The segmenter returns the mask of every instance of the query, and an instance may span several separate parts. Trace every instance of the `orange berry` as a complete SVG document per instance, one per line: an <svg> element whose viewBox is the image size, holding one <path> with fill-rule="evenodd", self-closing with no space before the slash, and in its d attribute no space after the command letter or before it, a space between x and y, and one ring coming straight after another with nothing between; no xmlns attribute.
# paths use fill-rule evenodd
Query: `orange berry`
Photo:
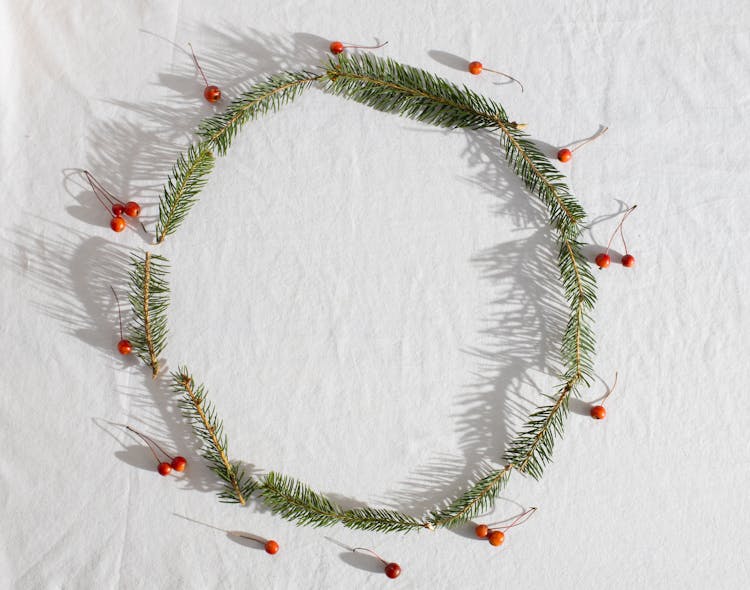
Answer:
<svg viewBox="0 0 750 590"><path fill-rule="evenodd" d="M600 253L602 254L597 255L595 259L596 264L602 269L607 268L610 264L611 260L609 255L605 253Z"/></svg>
<svg viewBox="0 0 750 590"><path fill-rule="evenodd" d="M264 548L267 553L272 555L277 553L279 550L279 545L276 541L272 540L269 540L265 543Z"/></svg>
<svg viewBox="0 0 750 590"><path fill-rule="evenodd" d="M468 66L468 70L471 74L475 75L479 75L482 71L483 70L483 66L481 62L477 61L471 61Z"/></svg>
<svg viewBox="0 0 750 590"><path fill-rule="evenodd" d="M205 87L204 93L204 97L208 102L215 103L221 99L221 91L216 85L210 85Z"/></svg>
<svg viewBox="0 0 750 590"><path fill-rule="evenodd" d="M132 347L131 342L125 339L121 339L118 343L117 347L120 354L125 355L129 355L132 351Z"/></svg>
<svg viewBox="0 0 750 590"><path fill-rule="evenodd" d="M331 43L329 48L331 52L335 55L337 55L343 52L345 48L343 43L339 41L335 41Z"/></svg>
<svg viewBox="0 0 750 590"><path fill-rule="evenodd" d="M126 226L126 222L121 216L116 216L111 219L110 224L111 229L116 232L122 232Z"/></svg>
<svg viewBox="0 0 750 590"><path fill-rule="evenodd" d="M168 463L164 462L160 462L158 466L158 471L160 475L165 476L169 475L170 474L172 470L172 466Z"/></svg>
<svg viewBox="0 0 750 590"><path fill-rule="evenodd" d="M505 536L503 532L498 530L494 530L489 532L488 539L490 544L494 546L500 546L504 541Z"/></svg>
<svg viewBox="0 0 750 590"><path fill-rule="evenodd" d="M628 254L626 254L626 255L622 257L621 262L623 266L630 268L634 266L635 264L635 259L632 255Z"/></svg>
<svg viewBox="0 0 750 590"><path fill-rule="evenodd" d="M487 525L485 524L480 524L475 527L475 534L480 538L486 538L488 535L489 530Z"/></svg>
<svg viewBox="0 0 750 590"><path fill-rule="evenodd" d="M567 148L563 148L558 151L557 156L558 160L562 162L568 162L572 157L572 152L571 150Z"/></svg>
<svg viewBox="0 0 750 590"><path fill-rule="evenodd" d="M590 413L591 417L598 420L603 420L606 416L606 410L603 405L598 405L591 408Z"/></svg>

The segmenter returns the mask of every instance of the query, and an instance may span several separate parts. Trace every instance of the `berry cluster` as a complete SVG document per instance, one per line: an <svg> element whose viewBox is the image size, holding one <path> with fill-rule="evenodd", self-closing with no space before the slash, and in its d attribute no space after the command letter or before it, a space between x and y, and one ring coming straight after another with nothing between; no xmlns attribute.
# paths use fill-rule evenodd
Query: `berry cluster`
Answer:
<svg viewBox="0 0 750 590"><path fill-rule="evenodd" d="M619 223L612 234L608 243L605 251L596 256L595 261L598 267L602 269L609 267L611 262L611 258L609 254L610 247L615 235L619 232L625 250L625 254L621 259L621 264L628 268L632 268L635 264L635 258L629 253L626 241L625 240L622 227L624 222L631 213L636 209L637 205L634 205L628 209L627 209Z"/></svg>
<svg viewBox="0 0 750 590"><path fill-rule="evenodd" d="M512 527L522 524L528 520L538 508L532 506L513 520L510 524L497 528L489 528L491 527L500 524L509 520L493 523L489 525L485 524L479 524L475 526L475 533L478 538L483 539L487 539L490 545L497 547L503 544L505 539L505 532Z"/></svg>
<svg viewBox="0 0 750 590"><path fill-rule="evenodd" d="M171 456L153 439L140 432L129 425L123 424L118 425L135 434L143 440L146 444L156 460L158 473L163 476L169 475L172 471L181 472L185 471L187 464L187 460L182 456ZM156 451L158 451L168 460L162 460Z"/></svg>
<svg viewBox="0 0 750 590"><path fill-rule="evenodd" d="M110 225L111 229L116 232L122 232L126 227L126 222L122 215L124 214L131 218L136 218L140 215L141 209L137 202L133 201L123 202L101 185L89 171L85 170L82 172L86 177L96 198L108 212L111 216Z"/></svg>

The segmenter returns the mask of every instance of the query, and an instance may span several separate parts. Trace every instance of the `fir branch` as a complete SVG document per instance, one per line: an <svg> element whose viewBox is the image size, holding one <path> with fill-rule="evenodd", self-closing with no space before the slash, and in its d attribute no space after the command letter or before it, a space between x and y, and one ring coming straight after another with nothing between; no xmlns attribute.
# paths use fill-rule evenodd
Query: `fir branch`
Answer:
<svg viewBox="0 0 750 590"><path fill-rule="evenodd" d="M203 385L196 386L193 378L185 367L180 367L177 372L172 373L172 388L174 392L181 395L179 406L183 415L189 422L194 432L202 442L200 454L208 463L210 468L226 483L219 495L222 501L238 503L244 505L257 486L257 482L245 473L239 464L230 462L228 458L227 441L222 422L217 416L214 406L207 398L207 391Z"/></svg>
<svg viewBox="0 0 750 590"><path fill-rule="evenodd" d="M156 229L157 244L162 243L167 236L175 232L197 200L197 195L203 187L207 181L207 177L213 169L214 159L213 155L206 145L200 143L196 146L190 146L186 155L180 154L166 185L159 203L159 217Z"/></svg>
<svg viewBox="0 0 750 590"><path fill-rule="evenodd" d="M204 120L199 126L198 133L211 148L216 149L219 155L225 155L234 137L242 126L247 122L269 112L276 112L283 106L295 99L298 95L323 76L302 70L301 72L284 72L280 74L268 77L266 81L256 84L233 101L224 112Z"/></svg>
<svg viewBox="0 0 750 590"><path fill-rule="evenodd" d="M260 493L266 505L270 507L273 512L288 520L294 521L301 525L311 525L316 527L332 525L342 520L344 513L342 509L322 495L314 491L306 485L292 478L271 471L260 483Z"/></svg>
<svg viewBox="0 0 750 590"><path fill-rule="evenodd" d="M128 297L134 316L129 337L136 355L152 369L152 377L156 379L159 369L159 357L166 345L167 327L167 309L169 302L169 288L166 278L168 263L164 257L145 252L142 259L140 255L131 254L130 287Z"/></svg>
<svg viewBox="0 0 750 590"><path fill-rule="evenodd" d="M314 491L307 485L292 478L271 471L261 482L259 488L262 498L272 511L289 520L302 525L311 525L316 527L329 526L339 523L351 529L385 532L404 532L426 527L427 523L421 522L408 515L396 511L366 507L344 510L322 494Z"/></svg>
<svg viewBox="0 0 750 590"><path fill-rule="evenodd" d="M449 528L466 522L478 514L494 506L494 499L505 486L509 478L512 465L508 465L503 469L491 471L475 483L460 496L455 499L446 507L430 513L428 522L435 527L445 527Z"/></svg>

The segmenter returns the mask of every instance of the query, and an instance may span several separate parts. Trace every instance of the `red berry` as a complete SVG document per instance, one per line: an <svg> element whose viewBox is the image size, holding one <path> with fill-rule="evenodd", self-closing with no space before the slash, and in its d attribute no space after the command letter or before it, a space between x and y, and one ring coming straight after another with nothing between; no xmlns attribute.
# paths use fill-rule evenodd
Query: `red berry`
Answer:
<svg viewBox="0 0 750 590"><path fill-rule="evenodd" d="M335 55L337 55L343 52L345 48L343 43L339 41L335 41L331 43L329 48L331 52Z"/></svg>
<svg viewBox="0 0 750 590"><path fill-rule="evenodd" d="M172 459L171 463L171 467L178 472L182 472L186 469L187 461L183 456L177 456Z"/></svg>
<svg viewBox="0 0 750 590"><path fill-rule="evenodd" d="M597 255L595 259L596 264L602 269L607 268L610 264L611 260L609 255L605 253L600 253L602 254Z"/></svg>
<svg viewBox="0 0 750 590"><path fill-rule="evenodd" d="M267 553L272 555L277 553L279 550L279 545L276 541L272 540L269 540L265 543L264 548Z"/></svg>
<svg viewBox="0 0 750 590"><path fill-rule="evenodd" d="M562 162L568 162L572 157L572 152L571 150L567 148L563 148L558 151L557 156L558 160Z"/></svg>
<svg viewBox="0 0 750 590"><path fill-rule="evenodd" d="M389 578L394 579L400 575L401 571L400 565L394 562L390 562L385 567L385 573Z"/></svg>
<svg viewBox="0 0 750 590"><path fill-rule="evenodd" d="M479 75L482 71L483 69L483 65L481 62L477 61L471 61L468 66L468 70L471 74L475 75Z"/></svg>
<svg viewBox="0 0 750 590"><path fill-rule="evenodd" d="M136 217L140 214L141 208L136 202L131 201L126 204L124 211L130 217Z"/></svg>
<svg viewBox="0 0 750 590"><path fill-rule="evenodd" d="M118 343L117 347L120 354L125 355L129 355L132 351L132 347L131 342L125 339L121 339Z"/></svg>
<svg viewBox="0 0 750 590"><path fill-rule="evenodd" d="M121 216L116 216L111 219L110 224L111 229L116 232L122 232L126 226L126 222Z"/></svg>
<svg viewBox="0 0 750 590"><path fill-rule="evenodd" d="M486 538L488 535L489 530L487 525L485 524L480 524L475 527L475 532L478 538Z"/></svg>
<svg viewBox="0 0 750 590"><path fill-rule="evenodd" d="M210 85L205 88L204 92L204 96L207 101L213 103L218 102L221 98L221 91L218 87L214 85Z"/></svg>
<svg viewBox="0 0 750 590"><path fill-rule="evenodd" d="M160 462L158 466L158 471L160 475L165 476L169 475L170 474L172 470L172 466L168 463L164 462Z"/></svg>
<svg viewBox="0 0 750 590"><path fill-rule="evenodd" d="M606 415L606 410L603 405L592 406L590 413L591 417L595 419L600 420L604 419Z"/></svg>
<svg viewBox="0 0 750 590"><path fill-rule="evenodd" d="M628 254L626 254L626 255L622 257L621 262L623 266L630 268L634 266L635 264L635 259L632 255Z"/></svg>
<svg viewBox="0 0 750 590"><path fill-rule="evenodd" d="M500 546L504 541L505 536L503 532L498 530L494 530L489 533L488 538L490 544L494 546Z"/></svg>
<svg viewBox="0 0 750 590"><path fill-rule="evenodd" d="M112 213L116 216L121 216L125 211L125 207L121 204L117 203L112 205Z"/></svg>

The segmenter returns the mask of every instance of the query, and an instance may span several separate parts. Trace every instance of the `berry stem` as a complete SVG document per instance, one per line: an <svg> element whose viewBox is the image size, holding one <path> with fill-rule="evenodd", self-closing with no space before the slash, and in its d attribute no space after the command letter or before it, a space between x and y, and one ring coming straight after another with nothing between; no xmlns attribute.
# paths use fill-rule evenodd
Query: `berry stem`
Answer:
<svg viewBox="0 0 750 590"><path fill-rule="evenodd" d="M125 424L117 424L121 426L140 437L149 447L157 460L157 462L161 462L157 455L152 447L152 445L154 446L164 455L171 461L174 458L162 448L155 440L148 436L140 432L134 428L129 425Z"/></svg>
<svg viewBox="0 0 750 590"><path fill-rule="evenodd" d="M499 528L498 530L507 531L508 529L521 524L530 518L537 509L537 507L532 507L526 510L525 510L518 516L514 518L510 524ZM491 528L501 524L507 522L514 517L510 517L510 518L492 523L486 525Z"/></svg>
<svg viewBox="0 0 750 590"><path fill-rule="evenodd" d="M608 392L602 400L601 399L600 405L603 405L604 403L608 398L614 391L617 385L618 379L618 372L616 371L612 387L608 388Z"/></svg>
<svg viewBox="0 0 750 590"><path fill-rule="evenodd" d="M498 74L507 78L516 83L520 86L522 93L524 92L524 86L519 80L508 74L494 69L483 67L483 70L486 71Z"/></svg>
<svg viewBox="0 0 750 590"><path fill-rule="evenodd" d="M595 140L608 131L608 126L605 126L591 137L585 140L575 147L571 149L571 152L574 152L589 143Z"/></svg>
<svg viewBox="0 0 750 590"><path fill-rule="evenodd" d="M100 184L88 170L82 170L87 179L97 200L105 207L113 218L116 217L111 209L111 205L118 204L125 206L125 203L121 201Z"/></svg>
<svg viewBox="0 0 750 590"><path fill-rule="evenodd" d="M346 48L351 48L372 49L376 49L381 48L389 43L386 40L385 42L375 45L369 46L350 44L344 44L345 49Z"/></svg>
<svg viewBox="0 0 750 590"><path fill-rule="evenodd" d="M358 547L354 547L356 548L352 548L352 552L368 552L379 560L385 565L389 565L387 564L390 563L385 560L377 553L374 550L366 548Z"/></svg>
<svg viewBox="0 0 750 590"><path fill-rule="evenodd" d="M206 86L209 86L209 83L205 75L203 70L200 65L194 52L192 44L188 41L188 45L190 48L192 58L197 69L204 80Z"/></svg>
<svg viewBox="0 0 750 590"><path fill-rule="evenodd" d="M120 339L122 340L124 339L122 325L122 321L120 305L119 298L116 292L112 286L110 286L111 289L116 300L118 312Z"/></svg>
<svg viewBox="0 0 750 590"><path fill-rule="evenodd" d="M626 211L618 225L615 229L611 236L606 248L605 253L608 253L612 242L615 236L618 232L618 230L621 231L623 223L627 218L637 207L637 205L634 205ZM624 243L624 237L623 240ZM626 251L627 254L627 248Z"/></svg>

